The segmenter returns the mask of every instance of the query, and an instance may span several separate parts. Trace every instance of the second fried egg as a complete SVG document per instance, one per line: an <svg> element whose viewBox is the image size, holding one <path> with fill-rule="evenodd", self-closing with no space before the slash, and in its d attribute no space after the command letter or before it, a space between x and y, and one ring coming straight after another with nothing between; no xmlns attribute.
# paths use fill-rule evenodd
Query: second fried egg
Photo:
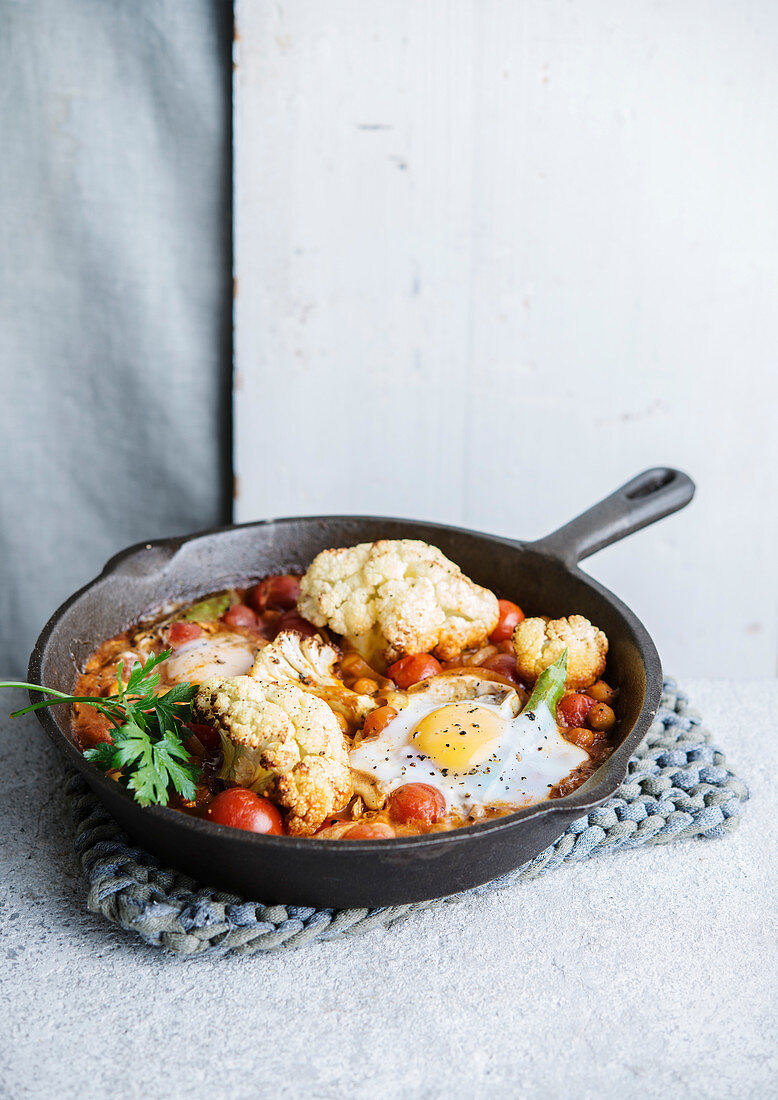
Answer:
<svg viewBox="0 0 778 1100"><path fill-rule="evenodd" d="M395 788L414 781L434 785L446 798L447 812L476 816L491 808L503 810L527 805L548 798L549 790L589 758L586 752L563 738L547 705L543 704L534 712L519 714L519 698L512 690L444 703L431 692L409 697L408 704L378 735L364 739L350 752L350 766L374 785L382 802Z"/></svg>

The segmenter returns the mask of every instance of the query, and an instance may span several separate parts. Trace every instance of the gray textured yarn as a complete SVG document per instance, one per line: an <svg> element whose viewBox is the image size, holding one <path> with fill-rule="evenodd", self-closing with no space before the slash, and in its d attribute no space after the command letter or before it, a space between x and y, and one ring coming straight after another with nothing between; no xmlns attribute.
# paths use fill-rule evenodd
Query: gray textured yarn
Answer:
<svg viewBox="0 0 778 1100"><path fill-rule="evenodd" d="M187 958L277 951L391 924L423 908L456 902L466 895L388 908L339 910L264 904L201 886L178 872L161 867L154 857L131 843L78 775L72 774L67 787L77 833L76 848L89 884L88 908L150 943ZM689 709L686 695L668 678L657 717L629 763L626 779L613 798L571 825L551 846L520 868L472 892L503 889L568 863L612 851L696 837L720 837L737 825L742 804L748 797L748 787L727 769L724 754L711 743L698 715Z"/></svg>

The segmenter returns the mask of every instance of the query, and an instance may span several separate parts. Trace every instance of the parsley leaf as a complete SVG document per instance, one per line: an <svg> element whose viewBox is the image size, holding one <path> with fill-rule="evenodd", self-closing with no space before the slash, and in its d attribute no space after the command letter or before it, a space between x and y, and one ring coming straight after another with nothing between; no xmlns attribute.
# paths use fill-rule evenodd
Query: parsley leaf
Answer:
<svg viewBox="0 0 778 1100"><path fill-rule="evenodd" d="M141 805L168 805L170 786L185 799L194 799L200 769L190 756L184 743L190 734L185 725L191 718L191 704L198 687L193 683L178 683L163 694L155 694L161 679L156 667L170 656L170 649L148 659L144 665L134 663L125 684L121 663L117 669L118 692L108 697L73 696L37 685L18 682L0 682L0 687L16 687L47 694L47 698L14 712L12 717L63 703L79 703L93 707L106 716L113 726L111 743L101 743L84 752L84 757L104 772L118 772L116 779L130 790Z"/></svg>

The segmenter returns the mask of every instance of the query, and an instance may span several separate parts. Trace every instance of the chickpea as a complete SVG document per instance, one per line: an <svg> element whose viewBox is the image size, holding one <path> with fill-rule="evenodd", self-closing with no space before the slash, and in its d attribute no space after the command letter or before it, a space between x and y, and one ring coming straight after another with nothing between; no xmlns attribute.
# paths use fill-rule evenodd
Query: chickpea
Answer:
<svg viewBox="0 0 778 1100"><path fill-rule="evenodd" d="M341 671L345 674L361 672L364 670L365 663L359 654L351 652L345 655L340 662Z"/></svg>
<svg viewBox="0 0 778 1100"><path fill-rule="evenodd" d="M359 694L373 695L377 692L379 685L375 679L364 677L359 677L353 684L352 690Z"/></svg>
<svg viewBox="0 0 778 1100"><path fill-rule="evenodd" d="M596 734L593 730L582 727L574 727L564 731L564 735L565 739L585 750L591 747L596 739Z"/></svg>
<svg viewBox="0 0 778 1100"><path fill-rule="evenodd" d="M616 692L603 680L599 680L586 690L586 693L598 703L610 704L615 697Z"/></svg>
<svg viewBox="0 0 778 1100"><path fill-rule="evenodd" d="M590 709L587 716L587 721L591 730L602 732L609 732L614 727L616 720L615 714L611 707L604 703L597 702Z"/></svg>

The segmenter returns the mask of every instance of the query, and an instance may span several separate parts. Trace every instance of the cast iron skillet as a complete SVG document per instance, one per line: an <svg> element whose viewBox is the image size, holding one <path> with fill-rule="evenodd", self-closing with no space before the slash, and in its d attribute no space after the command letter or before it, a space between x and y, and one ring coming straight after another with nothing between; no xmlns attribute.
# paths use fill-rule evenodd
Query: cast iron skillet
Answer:
<svg viewBox="0 0 778 1100"><path fill-rule="evenodd" d="M416 538L438 546L475 581L519 602L527 614L584 614L605 631L610 641L607 680L619 688L618 714L623 741L597 772L571 796L525 808L516 814L448 832L376 841L338 841L257 835L209 823L166 808L143 808L118 784L87 763L72 742L65 708L37 712L45 731L129 835L160 859L205 883L264 901L330 907L386 906L454 894L504 874L540 853L573 821L607 799L623 780L628 758L648 730L661 698L662 674L656 649L644 627L622 602L578 569L580 559L685 506L693 498L694 484L682 471L659 467L640 474L609 497L541 541L525 543L448 526L381 517L326 517L271 520L133 546L109 560L102 574L63 604L45 627L30 658L29 680L71 692L76 674L95 647L170 598L191 600L205 593L274 572L303 571L320 550L384 538Z"/></svg>

